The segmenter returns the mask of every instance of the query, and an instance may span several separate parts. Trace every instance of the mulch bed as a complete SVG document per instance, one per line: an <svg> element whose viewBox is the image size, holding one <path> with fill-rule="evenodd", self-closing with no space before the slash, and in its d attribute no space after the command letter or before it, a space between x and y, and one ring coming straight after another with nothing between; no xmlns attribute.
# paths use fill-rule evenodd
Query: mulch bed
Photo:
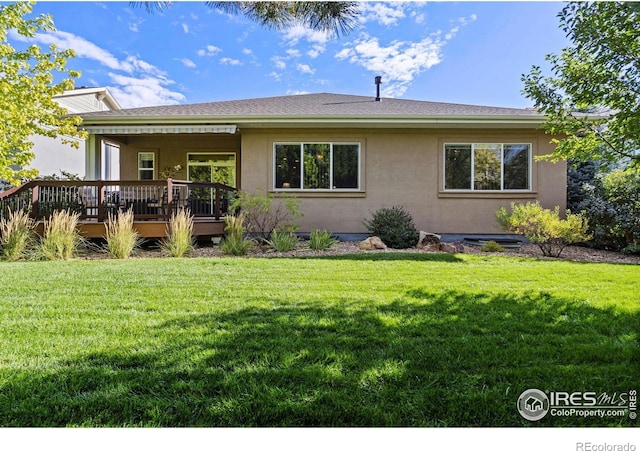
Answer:
<svg viewBox="0 0 640 451"><path fill-rule="evenodd" d="M305 243L301 242L294 251L283 253L276 252L266 247L256 246L249 252L245 258L275 258L349 255L350 254L396 252L405 253L417 253L434 252L422 250L416 248L400 250L393 249L381 250L370 250L366 251L360 250L358 242L339 242L327 250L319 251L310 250ZM581 262L603 262L627 264L640 264L640 256L630 255L578 246L568 246L558 259L548 258L552 260L561 260ZM464 245L465 253L473 254L494 255L545 259L537 245L526 244L517 250L507 250L501 253L491 253L483 252L478 246ZM207 243L202 243L188 256L192 258L199 257L219 258L227 257L218 246ZM156 258L165 256L158 247L152 245L136 251L134 258ZM92 259L109 258L108 254L103 250L96 249L85 254L83 258Z"/></svg>

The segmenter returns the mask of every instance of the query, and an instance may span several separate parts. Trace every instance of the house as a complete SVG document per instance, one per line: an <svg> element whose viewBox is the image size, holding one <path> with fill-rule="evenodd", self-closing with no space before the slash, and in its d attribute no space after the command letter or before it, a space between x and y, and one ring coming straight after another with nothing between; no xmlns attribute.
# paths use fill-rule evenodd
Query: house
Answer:
<svg viewBox="0 0 640 451"><path fill-rule="evenodd" d="M501 232L494 216L496 210L513 202L539 200L544 207L566 206L566 164L537 161L537 156L553 152L550 138L540 128L546 117L531 109L517 109L323 93L194 104L173 105L82 113L83 128L90 133L86 149L88 180L103 177L105 142L120 148L120 178L150 180L169 175L175 179L222 183L251 192L291 193L300 198L303 215L300 232L321 228L343 235L367 233L362 221L378 208L402 205L411 213L418 229L445 234L493 234Z"/></svg>
<svg viewBox="0 0 640 451"><path fill-rule="evenodd" d="M31 139L34 144L33 150L35 157L30 164L30 167L38 170L41 176L60 175L61 171L84 177L86 172L84 141L78 138L66 137L80 145L77 149L68 144L64 144L60 138L55 139L35 134ZM70 114L87 113L85 112L119 110L120 106L108 89L103 88L78 88L53 97L61 106L67 109ZM100 151L106 160L102 162L103 178L116 179L120 176L114 171L119 167L117 147L105 140L103 144L105 148Z"/></svg>

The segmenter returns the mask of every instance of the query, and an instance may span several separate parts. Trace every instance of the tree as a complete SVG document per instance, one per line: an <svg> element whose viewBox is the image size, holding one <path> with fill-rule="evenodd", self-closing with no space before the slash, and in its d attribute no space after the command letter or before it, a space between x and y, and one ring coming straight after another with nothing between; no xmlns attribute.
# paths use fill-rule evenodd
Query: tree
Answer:
<svg viewBox="0 0 640 451"><path fill-rule="evenodd" d="M355 24L355 19L359 12L358 2L352 1L331 1L327 2L307 1L255 1L251 2L241 1L209 1L205 2L208 7L221 10L229 14L242 15L258 23L262 26L275 29L280 29L296 23L300 23L314 30L331 32L338 36L342 34L346 34L352 30ZM130 2L135 6L143 5L148 12L167 9L174 3L170 1L155 1L153 2Z"/></svg>
<svg viewBox="0 0 640 451"><path fill-rule="evenodd" d="M12 184L19 184L22 179L36 177L38 171L25 168L34 157L30 137L36 134L53 138L63 136L63 142L78 147L78 143L64 138L65 137L84 137L84 132L77 130L81 118L65 116L69 113L54 100L53 96L73 88L74 80L80 73L65 68L67 60L75 55L72 50L59 51L53 45L45 52L35 45L30 45L26 50L18 51L9 44L7 39L10 31L26 38L33 38L37 32L56 30L50 16L44 15L29 19L23 17L32 12L32 5L25 2L18 3L0 6L0 178ZM59 82L55 81L56 72L66 78Z"/></svg>
<svg viewBox="0 0 640 451"><path fill-rule="evenodd" d="M563 137L554 139L558 147L548 158L552 160L565 159L615 161L624 160L635 166L640 166L640 96L640 8L638 4L615 2L572 2L563 8L559 15L561 27L573 44L562 50L561 55L549 54L545 59L551 63L552 76L543 76L540 66L533 66L529 75L523 75L524 94L535 102L535 107L548 116L546 127L547 133Z"/></svg>

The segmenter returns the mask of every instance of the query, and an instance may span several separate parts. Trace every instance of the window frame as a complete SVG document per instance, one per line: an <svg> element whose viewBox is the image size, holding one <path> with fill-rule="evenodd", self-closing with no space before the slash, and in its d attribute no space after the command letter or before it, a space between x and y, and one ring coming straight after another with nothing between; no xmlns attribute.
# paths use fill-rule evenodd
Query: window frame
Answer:
<svg viewBox="0 0 640 451"><path fill-rule="evenodd" d="M156 180L156 153L153 151L140 151L137 155L137 174L138 180ZM152 168L147 168L141 167L141 155L151 155L152 157L151 162L152 160ZM142 172L151 172L152 176L151 179L145 179L141 177Z"/></svg>
<svg viewBox="0 0 640 451"><path fill-rule="evenodd" d="M333 141L327 141L323 140L313 141L284 140L282 141L274 141L272 144L272 176L271 187L273 191L280 192L311 193L335 193L344 192L349 193L362 192L363 187L362 172L363 154L362 156L363 148L362 143L358 141L345 141L341 140ZM304 157L306 145L329 145L329 188L304 188ZM339 146L341 145L348 145L355 146L357 151L357 186L354 188L336 188L334 184L334 146ZM300 187L280 187L276 186L277 180L277 146L298 146L300 159Z"/></svg>
<svg viewBox="0 0 640 451"><path fill-rule="evenodd" d="M446 193L476 193L480 194L503 193L530 193L534 192L533 179L533 142L501 141L481 141L467 142L445 141L442 146L442 179L441 192ZM475 189L476 178L475 169L475 154L476 146L495 146L500 145L500 189L489 190L479 189ZM447 146L471 146L470 167L470 184L469 188L446 188L447 174ZM504 158L506 146L527 146L527 183L528 187L519 189L505 188L505 165Z"/></svg>

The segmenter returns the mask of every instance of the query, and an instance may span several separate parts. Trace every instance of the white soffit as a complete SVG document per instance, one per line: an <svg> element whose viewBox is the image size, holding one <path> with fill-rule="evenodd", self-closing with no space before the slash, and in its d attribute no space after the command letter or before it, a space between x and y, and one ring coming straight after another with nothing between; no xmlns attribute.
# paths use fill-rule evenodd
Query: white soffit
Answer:
<svg viewBox="0 0 640 451"><path fill-rule="evenodd" d="M116 126L86 125L81 128L93 134L112 135L159 134L235 134L237 130L237 125L122 125Z"/></svg>

